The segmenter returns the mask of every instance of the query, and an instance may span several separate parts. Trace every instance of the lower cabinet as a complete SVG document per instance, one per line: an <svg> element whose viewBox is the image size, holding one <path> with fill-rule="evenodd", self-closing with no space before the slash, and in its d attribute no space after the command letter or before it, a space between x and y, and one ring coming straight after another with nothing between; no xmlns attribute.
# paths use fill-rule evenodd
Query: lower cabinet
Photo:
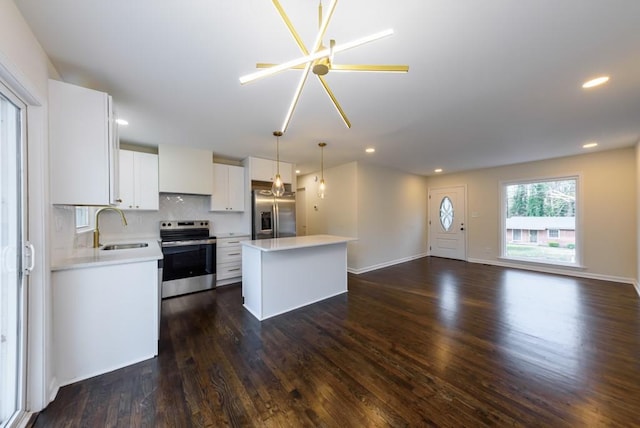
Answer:
<svg viewBox="0 0 640 428"><path fill-rule="evenodd" d="M65 385L130 365L154 357L158 352L158 275L157 260L133 263L52 271L53 316L53 350L55 373L59 386Z"/></svg>
<svg viewBox="0 0 640 428"><path fill-rule="evenodd" d="M219 286L240 282L242 278L242 251L240 241L246 240L250 240L250 235L234 235L233 237L217 238L216 259L217 257L216 285Z"/></svg>

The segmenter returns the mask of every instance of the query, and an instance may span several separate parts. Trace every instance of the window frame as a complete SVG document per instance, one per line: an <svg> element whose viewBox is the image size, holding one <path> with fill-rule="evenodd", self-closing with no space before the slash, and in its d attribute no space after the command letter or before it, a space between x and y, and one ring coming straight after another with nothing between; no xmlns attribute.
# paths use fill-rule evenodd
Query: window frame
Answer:
<svg viewBox="0 0 640 428"><path fill-rule="evenodd" d="M547 238L550 239L559 239L560 237L560 229L554 228L556 229L547 229ZM552 236L552 231L555 232L555 236Z"/></svg>
<svg viewBox="0 0 640 428"><path fill-rule="evenodd" d="M94 230L95 226L95 219L94 215L97 208L88 206L74 206L74 217L75 233L78 234L89 232ZM77 210L81 210L87 214L86 214L87 221L79 225L78 223L79 211Z"/></svg>
<svg viewBox="0 0 640 428"><path fill-rule="evenodd" d="M500 215L499 222L500 246L498 259L537 266L556 266L568 268L583 269L582 260L583 249L582 248L582 212L583 208L582 179L582 173L573 173L564 175L553 175L531 178L505 180L499 181L499 209ZM556 262L549 260L540 260L510 256L506 255L507 241L507 234L506 223L508 208L508 202L507 187L514 185L523 185L547 182L562 181L565 180L575 180L576 184L575 221L575 255L574 262Z"/></svg>

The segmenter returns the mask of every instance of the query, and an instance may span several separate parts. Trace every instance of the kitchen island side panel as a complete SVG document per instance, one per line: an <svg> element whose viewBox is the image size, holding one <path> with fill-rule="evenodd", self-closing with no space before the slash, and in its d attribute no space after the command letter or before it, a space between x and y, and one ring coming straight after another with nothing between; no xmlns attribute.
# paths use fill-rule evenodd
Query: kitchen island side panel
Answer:
<svg viewBox="0 0 640 428"><path fill-rule="evenodd" d="M341 294L347 292L347 244L343 242L329 245L262 253L262 320Z"/></svg>
<svg viewBox="0 0 640 428"><path fill-rule="evenodd" d="M243 306L258 319L262 319L262 251L251 247L242 246L242 286Z"/></svg>

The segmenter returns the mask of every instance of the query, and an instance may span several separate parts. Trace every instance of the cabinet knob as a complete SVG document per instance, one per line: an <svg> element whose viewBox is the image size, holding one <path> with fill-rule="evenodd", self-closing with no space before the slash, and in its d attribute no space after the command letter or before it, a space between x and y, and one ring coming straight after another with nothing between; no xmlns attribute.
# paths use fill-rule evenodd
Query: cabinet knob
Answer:
<svg viewBox="0 0 640 428"><path fill-rule="evenodd" d="M117 203L122 203L123 202L121 198L119 198L115 200Z"/></svg>

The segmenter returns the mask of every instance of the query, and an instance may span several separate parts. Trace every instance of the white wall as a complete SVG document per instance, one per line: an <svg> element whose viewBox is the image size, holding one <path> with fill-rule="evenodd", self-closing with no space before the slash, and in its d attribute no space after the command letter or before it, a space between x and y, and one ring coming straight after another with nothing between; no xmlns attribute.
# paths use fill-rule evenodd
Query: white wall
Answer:
<svg viewBox="0 0 640 428"><path fill-rule="evenodd" d="M361 271L405 261L426 255L427 249L427 229L426 225L427 209L427 187L425 178L395 170L364 163L358 163L358 224L359 236L356 269Z"/></svg>
<svg viewBox="0 0 640 428"><path fill-rule="evenodd" d="M324 177L327 184L327 197L322 200L317 197L317 183L314 178L320 173L309 174L298 179L298 188L305 188L307 197L307 226L308 234L329 234L355 237L359 240L348 244L348 266L350 271L359 273L412 259L426 254L426 178L394 170L360 162L353 162L324 170Z"/></svg>
<svg viewBox="0 0 640 428"><path fill-rule="evenodd" d="M27 410L38 411L48 405L53 374L50 358L51 319L50 280L49 261L47 243L49 211L48 200L47 99L48 74L50 70L55 73L47 57L12 0L0 0L0 78L27 103L28 149L28 168L29 240L35 245L35 268L29 279L28 316L27 327L28 331L27 402Z"/></svg>
<svg viewBox="0 0 640 428"><path fill-rule="evenodd" d="M324 178L327 185L325 199L320 199L317 194L320 177L320 172L298 177L297 188L304 188L306 193L307 235L324 234L352 237L358 237L357 218L357 164L353 162L347 164L324 170ZM348 267L355 266L356 258L355 243L348 243Z"/></svg>
<svg viewBox="0 0 640 428"><path fill-rule="evenodd" d="M632 282L637 276L637 250L636 161L634 147L542 161L429 177L428 186L432 188L466 184L468 193L467 216L468 260L483 261L499 264L499 241L500 237L499 204L500 181L504 181L581 174L581 203L579 200L580 218L582 223L583 263L585 270L567 271L577 275L627 282ZM480 215L474 218L470 216L471 211Z"/></svg>

